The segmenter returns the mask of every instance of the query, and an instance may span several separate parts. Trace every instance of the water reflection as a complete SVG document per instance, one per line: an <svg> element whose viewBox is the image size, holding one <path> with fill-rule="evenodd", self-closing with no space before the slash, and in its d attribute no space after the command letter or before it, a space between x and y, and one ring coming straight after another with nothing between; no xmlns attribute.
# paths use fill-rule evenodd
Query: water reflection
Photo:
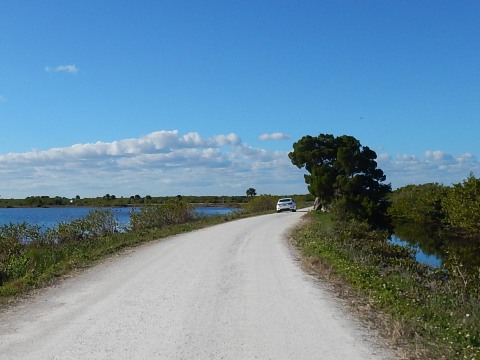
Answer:
<svg viewBox="0 0 480 360"><path fill-rule="evenodd" d="M403 240L396 235L392 235L389 240L391 243L402 246L407 247L415 253L415 257L417 262L428 265L434 267L439 267L442 265L442 261L438 255L434 254L429 254L425 253L419 245L415 243L411 243Z"/></svg>
<svg viewBox="0 0 480 360"><path fill-rule="evenodd" d="M451 234L445 232L434 226L419 225L414 223L404 223L398 222L394 224L394 233L390 240L393 243L408 247L415 252L417 261L435 267L449 267L453 264L462 264L467 272L476 272L480 264L480 241L469 239L461 239Z"/></svg>

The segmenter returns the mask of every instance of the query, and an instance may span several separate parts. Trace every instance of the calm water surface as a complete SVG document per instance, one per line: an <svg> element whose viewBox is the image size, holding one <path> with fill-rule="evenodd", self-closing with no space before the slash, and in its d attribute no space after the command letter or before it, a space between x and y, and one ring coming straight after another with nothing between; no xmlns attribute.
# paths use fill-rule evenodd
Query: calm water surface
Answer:
<svg viewBox="0 0 480 360"><path fill-rule="evenodd" d="M52 227L61 222L69 222L73 220L85 217L91 211L98 208L86 207L60 207L58 208L0 208L0 226L11 223L16 224L25 222L32 225L37 225L45 228ZM125 227L130 222L130 213L133 209L129 207L123 207L121 208L99 208L102 209L111 210L116 217L121 227ZM231 213L236 208L218 207L195 207L195 211L199 214L207 216L209 215L226 214Z"/></svg>
<svg viewBox="0 0 480 360"><path fill-rule="evenodd" d="M393 234L389 240L389 241L394 244L406 247L415 252L415 257L417 262L428 265L434 267L439 267L442 265L442 261L440 257L435 254L429 254L425 252L419 244L414 243L412 244L405 240L403 240L399 237Z"/></svg>
<svg viewBox="0 0 480 360"><path fill-rule="evenodd" d="M435 267L445 267L446 264L461 264L464 271L478 275L478 270L480 267L480 244L479 240L458 237L453 233L449 233L446 231L440 231L438 226L432 225L420 225L415 223L403 222L398 222L395 224L395 234L391 237L390 242L407 247L415 253L417 261Z"/></svg>
<svg viewBox="0 0 480 360"><path fill-rule="evenodd" d="M0 226L2 225L11 223L16 224L25 222L32 225L37 225L43 227L52 227L61 222L70 222L73 220L85 217L90 211L97 209L110 209L115 215L118 222L122 225L127 224L130 220L129 214L132 208L103 208L81 207L61 207L57 208L0 208Z"/></svg>

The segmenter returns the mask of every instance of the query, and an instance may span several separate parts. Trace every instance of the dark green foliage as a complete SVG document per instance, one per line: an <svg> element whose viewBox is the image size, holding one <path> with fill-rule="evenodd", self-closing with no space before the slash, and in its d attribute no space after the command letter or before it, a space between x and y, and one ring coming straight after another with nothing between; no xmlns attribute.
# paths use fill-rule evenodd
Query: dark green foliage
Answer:
<svg viewBox="0 0 480 360"><path fill-rule="evenodd" d="M297 142L293 144L293 151L289 153L289 157L293 164L300 168L304 167L311 175L305 175L305 181L308 186L309 193L320 198L327 203L333 199L334 193L333 183L335 182L336 174L333 164L337 154L335 142L335 138L331 135L320 134L317 138L309 135L305 136Z"/></svg>
<svg viewBox="0 0 480 360"><path fill-rule="evenodd" d="M457 183L450 187L432 183L421 185L409 185L396 190L390 195L391 205L388 211L393 217L428 225L432 224L436 225L439 229L452 232L465 238L480 239L480 180L471 175L461 183Z"/></svg>
<svg viewBox="0 0 480 360"><path fill-rule="evenodd" d="M24 199L24 202L25 206L36 207L57 206L61 206L68 205L69 203L69 199L62 197L57 196L53 198L52 198L48 196L31 196Z"/></svg>
<svg viewBox="0 0 480 360"><path fill-rule="evenodd" d="M467 237L480 238L480 179L476 179L471 173L468 178L461 183L456 184L451 187L442 202L443 209L446 215L445 222L448 226L463 233Z"/></svg>
<svg viewBox="0 0 480 360"><path fill-rule="evenodd" d="M256 195L256 190L254 188L250 188L246 190L246 193L247 197L252 197Z"/></svg>
<svg viewBox="0 0 480 360"><path fill-rule="evenodd" d="M386 197L391 191L390 185L384 183L386 177L381 169L377 169L376 153L366 146L362 146L358 140L351 136L344 135L338 137L328 134L321 134L317 137L305 136L293 145L293 151L289 153L289 157L294 165L300 168L304 167L310 174L305 174L305 181L308 185L309 192L320 199L320 204L328 207L332 205L336 208L336 214L345 219L365 220L375 227L384 227L388 225L388 219L386 212L389 204Z"/></svg>
<svg viewBox="0 0 480 360"><path fill-rule="evenodd" d="M445 216L442 206L442 201L448 192L448 189L442 185L435 183L429 183L421 185L409 185L396 190L390 195L391 204L389 212L393 217L417 222L425 224L435 223L440 224Z"/></svg>

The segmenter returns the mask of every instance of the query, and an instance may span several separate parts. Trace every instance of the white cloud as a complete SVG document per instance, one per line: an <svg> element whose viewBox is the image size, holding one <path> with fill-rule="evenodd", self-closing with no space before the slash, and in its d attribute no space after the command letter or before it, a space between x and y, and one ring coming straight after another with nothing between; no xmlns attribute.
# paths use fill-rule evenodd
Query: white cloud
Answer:
<svg viewBox="0 0 480 360"><path fill-rule="evenodd" d="M451 155L447 154L442 151L437 150L435 151L427 151L425 152L425 156L429 161L438 162L449 162L454 161L453 157Z"/></svg>
<svg viewBox="0 0 480 360"><path fill-rule="evenodd" d="M0 155L0 175L2 179L0 186L0 194L4 197L23 197L42 194L56 196L97 196L107 193L125 196L136 194L167 195L185 194L202 195L241 195L250 187L254 187L258 193L284 194L303 193L307 192L303 177L303 172L292 165L286 152L272 152L244 145L237 134L218 135L210 138L204 138L198 133L193 132L183 135L176 131L157 131L142 137L126 139L110 142L101 142L73 145L68 147Z"/></svg>
<svg viewBox="0 0 480 360"><path fill-rule="evenodd" d="M480 163L471 153L462 154L455 156L439 150L434 151L426 151L423 157L407 154L401 154L396 156L392 156L388 154L381 154L378 158L378 165L384 172L387 176L387 182L391 182L393 188L396 188L411 184L440 183L449 186L452 184L461 182L464 179L472 172L475 174L480 174Z"/></svg>
<svg viewBox="0 0 480 360"><path fill-rule="evenodd" d="M378 161L387 161L391 159L390 155L386 153L381 153L383 154L378 154L377 157Z"/></svg>
<svg viewBox="0 0 480 360"><path fill-rule="evenodd" d="M277 132L273 133L268 134L266 133L259 136L259 139L264 141L271 140L286 140L291 138L291 136L283 133Z"/></svg>
<svg viewBox="0 0 480 360"><path fill-rule="evenodd" d="M59 65L55 67L51 67L47 66L45 67L45 71L50 72L59 72L74 73L72 74L79 72L79 68L75 65Z"/></svg>

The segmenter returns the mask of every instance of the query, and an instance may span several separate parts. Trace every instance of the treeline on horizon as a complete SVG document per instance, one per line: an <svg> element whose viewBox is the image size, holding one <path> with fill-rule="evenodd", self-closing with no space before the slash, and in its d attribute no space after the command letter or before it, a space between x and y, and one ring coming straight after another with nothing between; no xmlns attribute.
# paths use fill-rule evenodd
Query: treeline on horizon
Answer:
<svg viewBox="0 0 480 360"><path fill-rule="evenodd" d="M69 198L58 196L51 197L49 196L30 196L23 199L0 199L0 208L27 207L56 207L67 206L90 207L123 207L162 204L174 198L193 204L224 205L240 205L248 203L253 196L214 196L195 196L191 195L161 196L152 196L148 195L144 196L137 195L133 195L129 197L119 197L109 194L99 197L88 197L82 198L78 195L73 198ZM304 195L267 195L273 197L278 197L289 196L305 202L313 202L314 196L305 193Z"/></svg>

